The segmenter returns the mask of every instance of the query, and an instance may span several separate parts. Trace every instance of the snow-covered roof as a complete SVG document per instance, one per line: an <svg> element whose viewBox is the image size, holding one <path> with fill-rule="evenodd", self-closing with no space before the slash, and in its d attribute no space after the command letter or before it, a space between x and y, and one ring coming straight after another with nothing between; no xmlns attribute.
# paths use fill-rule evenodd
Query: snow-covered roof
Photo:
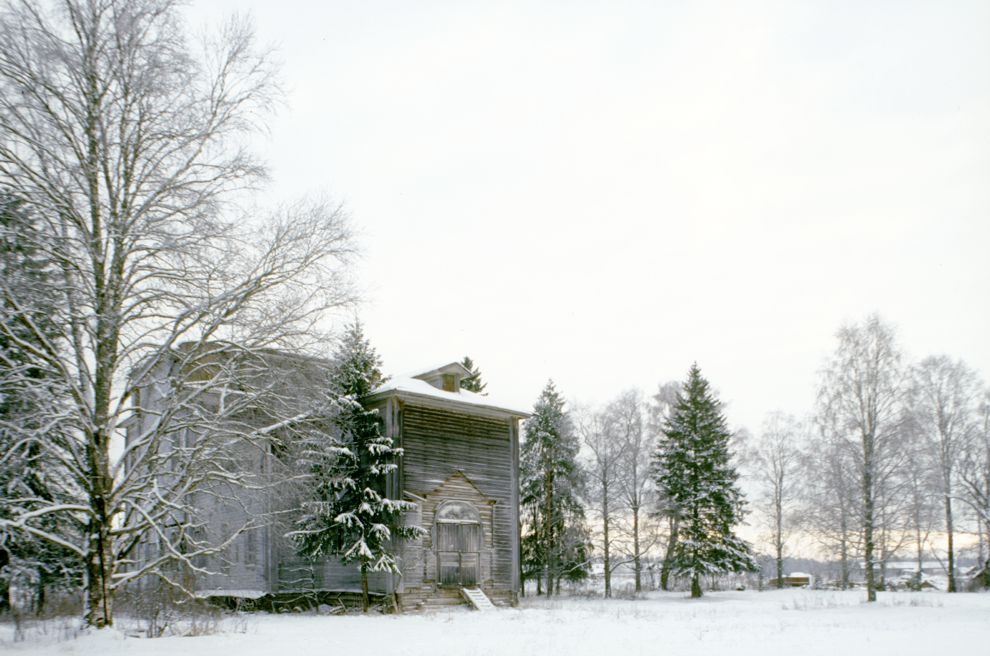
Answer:
<svg viewBox="0 0 990 656"><path fill-rule="evenodd" d="M471 371L466 368L461 362L452 362L445 365L437 367L432 367L428 369L424 369L414 370L405 377L416 378L427 380L432 376L447 373L455 373L461 376L466 377L471 375Z"/></svg>
<svg viewBox="0 0 990 656"><path fill-rule="evenodd" d="M461 389L453 392L445 391L418 377L436 373L451 365L446 365L442 367L434 367L424 371L391 378L372 392L367 398L370 400L391 394L459 405L469 406L480 409L485 409L520 417L528 417L531 413L527 410L520 409L511 404L502 402L495 397L487 394L480 394Z"/></svg>

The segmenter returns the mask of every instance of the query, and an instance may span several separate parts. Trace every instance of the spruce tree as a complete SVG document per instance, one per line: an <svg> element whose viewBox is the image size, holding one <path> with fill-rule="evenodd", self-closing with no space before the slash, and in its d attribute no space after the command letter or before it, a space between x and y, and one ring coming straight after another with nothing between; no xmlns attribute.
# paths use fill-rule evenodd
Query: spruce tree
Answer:
<svg viewBox="0 0 990 656"><path fill-rule="evenodd" d="M461 364L472 373L470 376L466 377L461 380L461 389L477 393L482 394L487 385L482 380L480 371L469 356L465 356Z"/></svg>
<svg viewBox="0 0 990 656"><path fill-rule="evenodd" d="M584 513L580 501L583 482L581 470L577 462L579 442L564 406L564 401L550 380L535 405L533 415L525 424L525 438L521 452L521 499L523 516L528 518L528 529L523 538L524 574L527 578L537 578L538 595L545 580L548 595L559 589L561 579L575 580L587 575L590 544L584 524Z"/></svg>
<svg viewBox="0 0 990 656"><path fill-rule="evenodd" d="M3 325L0 335L0 520L9 520L33 511L46 504L75 502L75 491L66 486L67 475L60 452L64 447L62 427L44 421L45 410L60 405L64 396L49 373L36 365L28 355L29 350L61 349L53 321L56 301L50 263L39 254L37 246L43 237L35 219L22 201L13 195L0 193L0 321ZM38 538L28 530L0 526L0 613L10 609L10 580L19 577L21 586L29 579L35 589L34 604L36 612L43 611L47 588L77 586L81 578L82 562L70 549ZM36 530L59 535L76 535L79 527L72 518L49 515L38 516L29 526Z"/></svg>
<svg viewBox="0 0 990 656"><path fill-rule="evenodd" d="M332 404L336 409L331 420L331 430L310 439L304 451L304 458L312 479L312 497L304 503L297 530L292 533L300 554L310 558L339 557L343 563L357 563L361 574L363 611L369 608L368 577L370 572L399 572L394 550L400 541L420 537L425 533L420 527L403 526L402 513L415 507L409 502L388 498L385 493L386 477L397 468L396 460L401 452L382 431L378 411L364 408L360 401L382 383L381 360L364 335L360 324L355 322L348 329L334 360L329 379Z"/></svg>
<svg viewBox="0 0 990 656"><path fill-rule="evenodd" d="M732 463L729 446L730 434L718 401L696 363L692 368L674 407L664 424L654 459L654 471L664 513L676 515L680 537L670 553L670 572L690 578L692 597L701 597L700 577L730 572L755 571L757 566L749 545L734 534L733 527L743 519L745 503L737 483L738 475Z"/></svg>

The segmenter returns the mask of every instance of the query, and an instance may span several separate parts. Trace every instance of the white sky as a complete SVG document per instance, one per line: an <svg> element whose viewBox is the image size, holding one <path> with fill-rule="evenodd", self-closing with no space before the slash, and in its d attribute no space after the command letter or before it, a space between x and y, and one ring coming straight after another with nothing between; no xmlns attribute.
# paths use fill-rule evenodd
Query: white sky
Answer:
<svg viewBox="0 0 990 656"><path fill-rule="evenodd" d="M272 165L274 198L324 191L345 202L362 233L363 322L392 374L471 356L498 397L528 408L551 376L565 395L586 403L605 402L630 386L652 391L660 381L683 378L693 360L721 393L731 425L758 429L765 413L776 408L801 415L812 408L817 373L840 324L876 311L898 327L902 345L912 357L942 352L962 358L986 376L990 367L990 2L974 2L446 2L332 2L214 0L193 2L193 25L249 9L261 41L277 45L289 96L260 152Z"/></svg>

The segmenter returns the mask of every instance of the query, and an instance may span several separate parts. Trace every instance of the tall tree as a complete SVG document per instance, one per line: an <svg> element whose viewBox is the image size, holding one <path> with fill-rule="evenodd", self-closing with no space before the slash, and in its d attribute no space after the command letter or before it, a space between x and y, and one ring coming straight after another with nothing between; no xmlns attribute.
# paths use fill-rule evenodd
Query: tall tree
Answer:
<svg viewBox="0 0 990 656"><path fill-rule="evenodd" d="M908 543L910 538L910 499L907 487L906 469L908 450L903 436L904 428L902 424L897 427L897 434L890 458L879 469L876 490L876 541L875 560L878 591L886 589L888 566L891 561L895 560Z"/></svg>
<svg viewBox="0 0 990 656"><path fill-rule="evenodd" d="M691 582L691 597L702 597L701 577L729 572L754 571L757 566L748 544L735 535L734 528L743 518L744 502L729 447L730 433L718 401L696 364L691 367L680 397L663 429L663 437L658 445L654 458L657 484L666 505L679 515L680 538L673 552L671 567L673 573L689 577Z"/></svg>
<svg viewBox="0 0 990 656"><path fill-rule="evenodd" d="M526 421L521 452L521 505L528 510L530 522L523 540L527 559L526 572L537 579L537 593L541 594L544 581L548 595L559 589L560 579L578 575L587 569L587 559L582 560L580 552L586 551L583 507L580 501L583 487L582 473L577 460L579 443L563 399L550 380L535 404L533 415Z"/></svg>
<svg viewBox="0 0 990 656"><path fill-rule="evenodd" d="M609 599L612 595L611 578L616 565L613 559L613 551L616 535L614 527L615 518L620 509L620 491L619 486L621 461L624 455L625 444L616 434L610 414L598 411L582 410L575 412L577 431L589 454L587 461L587 492L589 504L600 522L601 532L601 549L604 571L604 596Z"/></svg>
<svg viewBox="0 0 990 656"><path fill-rule="evenodd" d="M312 348L311 335L327 309L347 300L341 278L351 249L345 217L334 207L317 202L290 206L263 222L236 215L237 201L264 178L264 169L242 148L247 136L266 119L277 95L276 75L267 55L254 48L251 27L234 19L198 50L187 43L177 0L66 0L43 3L7 0L0 9L0 190L14 191L41 222L38 255L53 266L51 289L58 299L51 321L58 333L54 339L32 320L32 304L4 279L0 287L17 320L0 326L0 332L65 393L66 402L40 407L32 426L60 426L67 436L63 445L52 445L41 430L28 430L17 439L32 441L64 464L78 496L72 503L49 503L0 523L69 549L86 563L86 622L96 628L112 624L115 592L133 578L161 570L162 561L188 558L190 500L205 481L231 479L229 439L263 439L265 427L229 421L250 411L260 395L245 393L242 362L261 362L264 348ZM152 532L169 546L151 564L127 566L136 544ZM69 516L81 527L79 539L46 528L51 516ZM158 387L170 390L154 413L143 412L139 391ZM113 459L110 444L126 426L128 436L123 458ZM28 375L12 382L23 390L40 388ZM183 434L190 439L171 450L164 448ZM12 324L30 332L33 342L11 328ZM270 417L277 426L287 418Z"/></svg>
<svg viewBox="0 0 990 656"><path fill-rule="evenodd" d="M465 356L461 364L471 372L470 376L466 377L461 380L461 388L475 393L483 393L487 385L481 378L481 373L470 357Z"/></svg>
<svg viewBox="0 0 990 656"><path fill-rule="evenodd" d="M927 436L923 434L920 425L913 419L909 403L902 425L902 444L905 460L901 473L906 507L906 523L913 542L917 569L914 585L920 587L926 551L929 547L929 537L938 524L939 508L939 500L932 492L940 489L938 472L932 467L931 451Z"/></svg>
<svg viewBox="0 0 990 656"><path fill-rule="evenodd" d="M14 293L0 296L0 320L5 326L0 332L0 518L10 520L51 503L71 501L73 489L63 483L71 478L59 461L50 457L36 440L24 439L25 435L45 431L48 442L56 443L62 440L58 426L43 426L36 424L40 408L65 402L56 380L34 365L22 345L27 344L36 348L44 346L31 329L19 324L25 318L52 342L59 338L51 319L55 314L57 299L51 292L51 264L38 256L37 243L42 240L36 220L18 198L0 193L0 276ZM19 583L22 589L30 578L33 585L36 612L43 610L47 587L53 584L77 584L81 564L77 556L63 547L40 540L23 531L12 530L0 528L0 613L11 608L9 593L11 579L25 572ZM77 532L78 526L68 517L50 517L45 520L46 529L61 533ZM12 304L18 300L29 304L16 309ZM18 385L23 378L32 381L32 385Z"/></svg>
<svg viewBox="0 0 990 656"><path fill-rule="evenodd" d="M800 496L802 507L800 524L839 565L838 584L843 591L850 586L853 567L860 552L859 509L860 490L856 470L855 453L840 435L833 414L820 411L815 418L816 439L803 456Z"/></svg>
<svg viewBox="0 0 990 656"><path fill-rule="evenodd" d="M946 356L930 356L911 368L908 406L912 409L911 416L919 431L927 439L932 465L937 474L944 515L944 526L947 542L947 558L948 592L957 592L954 545L955 523L953 504L960 460L975 430L976 405L980 396L980 385L977 375L961 361L954 361Z"/></svg>
<svg viewBox="0 0 990 656"><path fill-rule="evenodd" d="M303 504L303 512L292 535L302 555L316 559L332 556L340 558L345 563L357 562L361 574L363 611L369 610L369 572L401 573L395 555L395 548L404 540L422 537L426 532L419 526L404 526L402 514L416 507L411 503L386 496L386 478L396 469L401 450L393 445L391 437L382 433L381 419L377 411L365 409L361 401L384 381L380 358L365 337L360 324L356 322L347 329L329 376L334 415L332 419L333 432L315 433L308 442L302 465L309 468L312 494Z"/></svg>
<svg viewBox="0 0 990 656"><path fill-rule="evenodd" d="M654 505L653 484L650 468L653 449L653 442L644 422L643 403L638 390L627 390L612 401L606 409L615 439L622 444L622 456L619 460L620 471L619 485L630 525L627 533L631 538L628 551L628 559L632 562L634 577L634 590L639 593L642 589L643 556L653 545L656 533L645 529L650 514L647 510Z"/></svg>
<svg viewBox="0 0 990 656"><path fill-rule="evenodd" d="M824 370L819 395L819 411L833 416L838 438L843 440L855 457L856 468L859 479L863 554L866 568L867 601L875 602L877 588L876 567L878 561L877 540L878 503L881 499L880 486L898 457L898 433L903 387L902 357L897 347L893 329L873 314L860 324L845 325L836 333L838 343Z"/></svg>
<svg viewBox="0 0 990 656"><path fill-rule="evenodd" d="M662 437L664 427L677 403L682 383L675 381L668 381L659 385L657 393L653 395L649 409L650 419L648 424L652 442L657 443ZM667 523L667 533L660 573L660 588L665 591L669 589L671 566L674 551L678 542L679 532L679 516L669 499L665 497L662 490L658 490L657 507L656 515ZM654 458L653 465L655 474L658 463Z"/></svg>
<svg viewBox="0 0 990 656"><path fill-rule="evenodd" d="M795 417L779 412L768 414L758 438L746 446L744 459L751 470L758 489L759 499L757 506L758 512L769 532L770 542L773 548L776 574L776 585L779 589L783 585L783 564L785 548L793 530L792 522L793 512L797 499L798 470L801 460L803 428Z"/></svg>

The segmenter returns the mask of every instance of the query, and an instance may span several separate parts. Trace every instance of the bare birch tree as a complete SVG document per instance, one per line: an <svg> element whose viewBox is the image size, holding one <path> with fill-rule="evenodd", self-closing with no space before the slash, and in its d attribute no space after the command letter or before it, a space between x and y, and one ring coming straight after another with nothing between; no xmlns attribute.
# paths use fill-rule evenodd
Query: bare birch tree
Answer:
<svg viewBox="0 0 990 656"><path fill-rule="evenodd" d="M255 48L251 27L235 19L194 49L183 30L177 2L170 0L64 0L50 3L10 0L0 7L0 191L13 191L42 220L44 239L35 246L54 269L58 336L49 339L32 321L32 297L0 281L0 289L19 326L38 340L37 344L4 327L5 333L56 386L61 402L40 408L30 425L59 428L60 440L52 441L46 428L21 431L17 442L36 445L70 471L77 502L54 504L31 498L4 525L70 549L86 562L86 623L98 627L113 624L113 595L125 583L147 573L164 573L167 560L180 560L198 568L196 557L211 552L189 515L189 498L244 481L228 446L240 438L262 439L303 420L299 406L275 402L243 386L271 378L264 356L267 348L301 348L327 310L347 300L340 278L351 247L345 219L338 208L321 203L295 204L263 222L235 212L234 195L256 186L266 173L241 145L262 124L277 97L276 75L267 55ZM72 518L81 537L45 530L45 518L58 514ZM149 536L160 545L155 557L140 565L133 562L134 548ZM158 388L161 404L152 409L143 404L138 392ZM112 454L125 426L130 434L121 458ZM30 387L33 381L14 372L8 384Z"/></svg>
<svg viewBox="0 0 990 656"><path fill-rule="evenodd" d="M793 529L792 516L797 500L798 472L801 460L801 449L803 445L803 428L795 417L776 411L767 416L759 437L744 449L744 458L758 486L759 499L755 506L769 532L770 542L774 550L777 588L783 587L783 563L785 548Z"/></svg>
<svg viewBox="0 0 990 656"><path fill-rule="evenodd" d="M921 434L920 428L909 415L903 420L902 445L905 460L902 476L907 518L907 528L913 542L917 570L914 585L920 587L925 555L929 548L929 537L937 525L939 512L937 500L931 493L939 488L937 473L932 467L927 438Z"/></svg>
<svg viewBox="0 0 990 656"><path fill-rule="evenodd" d="M911 368L910 397L911 418L922 436L926 439L933 468L937 473L938 488L942 500L944 525L947 543L947 560L948 592L957 592L954 540L956 524L953 509L953 504L960 460L975 429L974 421L980 393L978 376L961 361L954 361L946 356L929 356Z"/></svg>
<svg viewBox="0 0 990 656"><path fill-rule="evenodd" d="M621 459L624 454L624 442L618 440L609 417L606 413L578 407L572 411L577 432L588 453L586 460L587 480L586 492L592 513L600 522L605 598L612 598L611 578L617 562L613 559L613 551L617 538L614 527L615 517L620 510L620 497L619 482Z"/></svg>
<svg viewBox="0 0 990 656"><path fill-rule="evenodd" d="M629 536L627 557L633 567L635 592L642 592L643 556L653 547L656 540L656 531L651 531L647 525L650 516L649 509L654 508L653 482L651 474L651 461L655 445L644 422L644 405L639 390L627 390L612 401L605 410L615 438L622 443L622 456L619 461L619 487L627 516L628 526L626 532Z"/></svg>
<svg viewBox="0 0 990 656"><path fill-rule="evenodd" d="M910 516L911 504L909 493L907 471L907 454L903 431L903 424L898 422L897 434L893 441L890 455L878 469L878 475L876 481L876 534L875 567L878 590L886 589L888 564L896 558L909 541L911 522Z"/></svg>
<svg viewBox="0 0 990 656"><path fill-rule="evenodd" d="M901 357L896 345L893 329L873 314L862 323L843 326L836 335L838 343L824 370L819 395L820 410L834 416L838 438L843 440L854 450L860 490L862 539L866 573L867 601L876 601L877 530L879 491L887 464L896 450L903 387Z"/></svg>
<svg viewBox="0 0 990 656"><path fill-rule="evenodd" d="M856 469L855 452L846 441L840 438L831 414L824 410L815 419L817 437L806 452L802 468L802 481L800 493L802 504L800 525L816 539L827 554L839 562L838 584L843 591L850 586L853 567L861 553L859 513L859 494Z"/></svg>

